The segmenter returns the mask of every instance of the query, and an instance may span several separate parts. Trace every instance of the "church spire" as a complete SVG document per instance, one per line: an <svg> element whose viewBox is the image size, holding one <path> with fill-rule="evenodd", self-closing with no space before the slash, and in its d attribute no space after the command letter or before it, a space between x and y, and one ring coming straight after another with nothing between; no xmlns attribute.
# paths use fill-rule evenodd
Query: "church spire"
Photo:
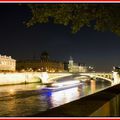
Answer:
<svg viewBox="0 0 120 120"><path fill-rule="evenodd" d="M72 56L70 56L70 60L73 60Z"/></svg>

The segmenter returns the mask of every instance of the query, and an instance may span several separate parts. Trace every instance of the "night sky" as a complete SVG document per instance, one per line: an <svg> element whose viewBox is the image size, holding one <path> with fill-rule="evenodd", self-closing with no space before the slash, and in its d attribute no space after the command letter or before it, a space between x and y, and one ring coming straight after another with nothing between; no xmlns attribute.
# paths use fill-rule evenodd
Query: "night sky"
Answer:
<svg viewBox="0 0 120 120"><path fill-rule="evenodd" d="M106 32L99 32L92 29L93 28L84 27L79 31L75 34L72 34L70 27L66 27L62 25L52 24L54 23L50 22L46 24L42 24L34 26L30 28L27 28L24 23L24 21L28 20L31 16L31 12L29 8L27 6L23 5L22 6L17 4L2 4L1 2L0 7L0 54L3 55L9 55L16 59L17 60L21 59L25 59L40 58L40 55L42 51L46 51L48 52L51 59L53 59L63 61L68 61L71 55L76 62L85 63L88 65L93 65L97 71L110 71L112 70L112 66L116 65L120 65L120 37L108 31Z"/></svg>

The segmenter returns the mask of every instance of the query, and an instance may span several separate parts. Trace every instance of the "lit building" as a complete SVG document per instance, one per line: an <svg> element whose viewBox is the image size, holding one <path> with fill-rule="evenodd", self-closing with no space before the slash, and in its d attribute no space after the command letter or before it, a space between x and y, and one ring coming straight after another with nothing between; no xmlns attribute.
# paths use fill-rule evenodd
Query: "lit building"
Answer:
<svg viewBox="0 0 120 120"><path fill-rule="evenodd" d="M0 71L15 71L16 69L16 60L11 58L11 56L9 56L3 55L5 56L0 55Z"/></svg>
<svg viewBox="0 0 120 120"><path fill-rule="evenodd" d="M46 61L42 60L19 60L21 61L17 61L16 68L18 70L23 70L27 71L25 70L30 71L40 71L55 72L63 72L64 70L64 64L60 62L51 60Z"/></svg>
<svg viewBox="0 0 120 120"><path fill-rule="evenodd" d="M68 66L69 72L87 72L88 68L87 70L87 66L81 65L76 64L78 63L74 63L73 59L72 58L71 56L69 62Z"/></svg>
<svg viewBox="0 0 120 120"><path fill-rule="evenodd" d="M61 62L53 60L50 60L47 52L43 52L41 55L41 59L37 59L27 60L21 60L17 61L16 69L22 71L20 70L31 71L39 71L54 72L63 72L64 70L64 64Z"/></svg>

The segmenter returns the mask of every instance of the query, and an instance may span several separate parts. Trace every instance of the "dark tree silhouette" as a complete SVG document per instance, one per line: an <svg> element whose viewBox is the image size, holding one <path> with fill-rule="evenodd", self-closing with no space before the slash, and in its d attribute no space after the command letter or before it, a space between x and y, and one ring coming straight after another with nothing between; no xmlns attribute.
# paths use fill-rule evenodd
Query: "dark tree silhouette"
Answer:
<svg viewBox="0 0 120 120"><path fill-rule="evenodd" d="M110 31L120 35L120 4L88 4L90 3L82 4L78 4L74 3L76 4L28 4L32 12L32 18L27 22L27 26L29 27L34 25L37 24L42 23L40 24L47 23L51 17L54 23L58 24L62 24L66 26L68 25L71 26L72 32L77 32L81 27L85 26L92 27L97 30L102 31ZM92 21L95 24L91 24Z"/></svg>

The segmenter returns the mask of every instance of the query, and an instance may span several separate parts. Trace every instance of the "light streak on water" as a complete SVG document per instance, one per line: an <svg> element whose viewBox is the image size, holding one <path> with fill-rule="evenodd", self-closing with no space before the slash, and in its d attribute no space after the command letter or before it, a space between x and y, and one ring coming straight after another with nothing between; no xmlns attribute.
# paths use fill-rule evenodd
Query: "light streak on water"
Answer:
<svg viewBox="0 0 120 120"><path fill-rule="evenodd" d="M48 109L62 105L78 99L83 96L87 95L91 93L94 93L95 91L110 85L108 82L102 82L96 81L98 82L92 81L87 83L86 83L81 86L81 85L74 87L68 89L60 90L53 92L50 90L43 90L44 86L43 86L38 83L22 85L3 86L0 87L0 116L22 116L33 115L38 113L42 111L46 111Z"/></svg>

